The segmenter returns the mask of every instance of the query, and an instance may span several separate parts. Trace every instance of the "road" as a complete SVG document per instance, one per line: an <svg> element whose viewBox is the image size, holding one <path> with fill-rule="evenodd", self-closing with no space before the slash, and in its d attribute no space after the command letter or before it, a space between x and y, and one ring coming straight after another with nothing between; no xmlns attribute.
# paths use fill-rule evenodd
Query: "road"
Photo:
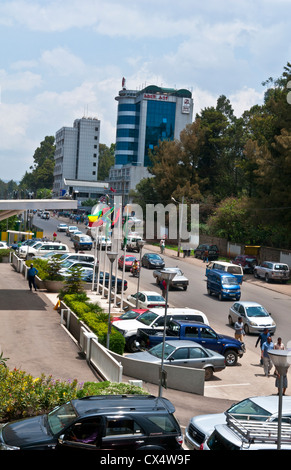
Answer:
<svg viewBox="0 0 291 470"><path fill-rule="evenodd" d="M214 380L205 384L205 396L236 400L240 400L248 396L269 394L276 393L274 377L266 378L263 373L263 369L259 365L260 350L255 347L256 335L245 336L245 342L247 351L236 367L229 367L215 376ZM204 312L207 316L210 324L216 331L233 336L233 328L228 325L228 312L231 302L227 301L220 301L212 296L208 296L206 292L205 265L202 261L191 258L179 258L174 254L168 252L165 256L166 266L179 266L191 282L187 291L173 290L169 291L169 305L175 307L186 307L195 308ZM291 286L286 287L288 294L274 290L274 286L269 286L263 281L254 280L253 276L248 276L248 281L243 283L241 300L252 300L261 303L270 312L277 325L277 330L275 334L275 339L280 335L285 346L291 338L291 325L289 320L291 301ZM44 229L44 235L51 238L59 221L68 223L68 219L55 219L45 220L35 217L35 224ZM152 270L141 268L140 290L152 290L159 291L155 283ZM128 281L128 288L126 296L137 291L137 279L131 277L129 273L125 273ZM71 249L73 244L64 233L58 233L58 239L68 244ZM83 230L85 226L81 225L79 229ZM143 252L150 251L145 247Z"/></svg>

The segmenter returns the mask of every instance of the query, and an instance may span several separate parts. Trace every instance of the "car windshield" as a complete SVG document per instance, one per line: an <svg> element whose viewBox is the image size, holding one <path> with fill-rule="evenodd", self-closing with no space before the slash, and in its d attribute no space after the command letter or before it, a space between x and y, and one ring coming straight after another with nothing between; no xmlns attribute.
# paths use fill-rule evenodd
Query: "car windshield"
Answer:
<svg viewBox="0 0 291 470"><path fill-rule="evenodd" d="M48 423L51 430L54 435L59 433L68 426L75 421L78 415L76 413L71 403L67 403L55 409L48 414Z"/></svg>
<svg viewBox="0 0 291 470"><path fill-rule="evenodd" d="M140 314L141 313L137 312L131 310L121 315L120 318L125 319L133 319L137 318Z"/></svg>
<svg viewBox="0 0 291 470"><path fill-rule="evenodd" d="M238 266L231 266L229 267L228 268L228 272L232 274L241 274L241 268Z"/></svg>
<svg viewBox="0 0 291 470"><path fill-rule="evenodd" d="M69 260L62 262L61 265L62 268L67 268L73 265L75 261L72 261Z"/></svg>
<svg viewBox="0 0 291 470"><path fill-rule="evenodd" d="M156 254L150 254L149 257L151 259L155 259L160 260L160 256Z"/></svg>
<svg viewBox="0 0 291 470"><path fill-rule="evenodd" d="M162 296L158 295L148 295L147 298L148 301L165 301L165 300Z"/></svg>
<svg viewBox="0 0 291 470"><path fill-rule="evenodd" d="M231 415L235 415L236 418L241 419L248 419L252 414L252 419L263 421L267 420L271 413L267 411L249 399L246 399L234 405L226 411Z"/></svg>
<svg viewBox="0 0 291 470"><path fill-rule="evenodd" d="M223 276L221 281L223 285L237 285L237 279L234 277L227 277L225 276L224 278Z"/></svg>
<svg viewBox="0 0 291 470"><path fill-rule="evenodd" d="M142 314L137 318L137 322L138 321L146 325L150 325L158 316L156 313L150 311Z"/></svg>
<svg viewBox="0 0 291 470"><path fill-rule="evenodd" d="M137 258L134 257L126 256L125 262L126 261L133 261Z"/></svg>
<svg viewBox="0 0 291 470"><path fill-rule="evenodd" d="M152 355L158 358L162 358L163 350L163 343L160 343L149 350L148 352ZM176 349L175 347L167 343L165 343L164 348L164 358L167 359L172 352Z"/></svg>
<svg viewBox="0 0 291 470"><path fill-rule="evenodd" d="M261 306L249 306L251 307L246 307L247 316L250 317L268 317L269 315L267 311Z"/></svg>

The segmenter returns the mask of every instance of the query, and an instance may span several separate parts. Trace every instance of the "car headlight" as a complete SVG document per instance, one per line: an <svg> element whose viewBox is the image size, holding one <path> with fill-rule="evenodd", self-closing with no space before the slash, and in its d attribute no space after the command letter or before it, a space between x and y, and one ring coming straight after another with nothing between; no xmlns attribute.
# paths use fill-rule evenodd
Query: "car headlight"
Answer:
<svg viewBox="0 0 291 470"><path fill-rule="evenodd" d="M255 327L259 325L255 322L253 321L248 322L250 323L250 325Z"/></svg>

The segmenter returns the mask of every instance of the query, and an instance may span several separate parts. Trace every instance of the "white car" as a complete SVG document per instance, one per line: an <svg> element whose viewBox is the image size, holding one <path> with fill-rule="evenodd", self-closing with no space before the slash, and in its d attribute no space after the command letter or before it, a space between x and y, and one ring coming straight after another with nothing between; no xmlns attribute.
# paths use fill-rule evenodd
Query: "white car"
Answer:
<svg viewBox="0 0 291 470"><path fill-rule="evenodd" d="M244 330L246 334L255 333L259 334L259 333L263 332L265 328L268 328L270 334L274 334L276 329L276 324L267 310L263 306L256 302L248 301L239 301L241 302L236 302L230 307L228 319L231 326L236 322L239 317L241 317L244 325Z"/></svg>
<svg viewBox="0 0 291 470"><path fill-rule="evenodd" d="M157 293L153 291L141 291L143 292L138 292L127 297L128 301L133 303L138 308L146 308L165 307L166 303L164 297L158 293ZM137 306L136 303L136 299L137 301Z"/></svg>
<svg viewBox="0 0 291 470"><path fill-rule="evenodd" d="M59 223L61 224L58 224L57 229L58 232L66 232L68 227L67 224L63 223Z"/></svg>
<svg viewBox="0 0 291 470"><path fill-rule="evenodd" d="M77 230L78 230L80 229L76 226L68 226L67 230L66 231L66 235L68 236L72 235L70 234L72 233Z"/></svg>
<svg viewBox="0 0 291 470"><path fill-rule="evenodd" d="M4 241L0 241L0 249L8 249L8 246L6 242Z"/></svg>

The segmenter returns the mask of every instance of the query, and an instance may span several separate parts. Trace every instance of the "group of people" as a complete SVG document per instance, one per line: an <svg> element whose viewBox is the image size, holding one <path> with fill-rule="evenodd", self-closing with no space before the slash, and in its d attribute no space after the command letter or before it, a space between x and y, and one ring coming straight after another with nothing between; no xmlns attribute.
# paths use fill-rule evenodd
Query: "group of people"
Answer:
<svg viewBox="0 0 291 470"><path fill-rule="evenodd" d="M268 352L273 349L278 350L283 350L286 348L282 342L282 338L278 336L277 342L274 343L272 337L267 328L265 328L263 332L259 335L255 345L256 348L260 343L260 348L261 354L260 359L260 363L264 368L264 372L265 376L269 376L273 365L271 358ZM234 326L235 330L235 338L242 342L243 342L243 336L245 335L243 322L242 317L239 317ZM279 382L280 376L278 372L275 367L274 374L276 378L275 385L278 390L279 395ZM284 396L288 385L287 375L283 375L283 394Z"/></svg>

